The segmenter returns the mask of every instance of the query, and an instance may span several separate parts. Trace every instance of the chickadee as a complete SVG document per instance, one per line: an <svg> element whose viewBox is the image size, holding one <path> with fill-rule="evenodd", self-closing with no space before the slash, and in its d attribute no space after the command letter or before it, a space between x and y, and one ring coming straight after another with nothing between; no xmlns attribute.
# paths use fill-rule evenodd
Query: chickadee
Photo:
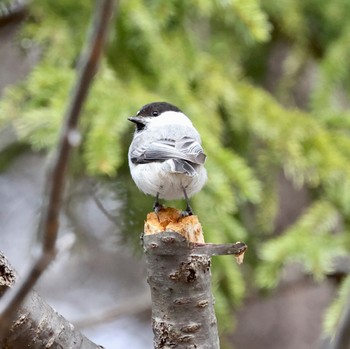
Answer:
<svg viewBox="0 0 350 349"><path fill-rule="evenodd" d="M188 117L177 107L165 102L155 102L143 106L134 116L127 119L136 124L136 129L129 149L128 158L131 175L138 188L144 193L155 197L155 202L153 208L157 215L163 206L159 203L159 199L171 200L184 198L187 204L186 209L182 213L182 217L194 214L189 203L189 198L201 190L207 179L207 173L204 167L206 157L201 146L201 139L199 134Z"/></svg>

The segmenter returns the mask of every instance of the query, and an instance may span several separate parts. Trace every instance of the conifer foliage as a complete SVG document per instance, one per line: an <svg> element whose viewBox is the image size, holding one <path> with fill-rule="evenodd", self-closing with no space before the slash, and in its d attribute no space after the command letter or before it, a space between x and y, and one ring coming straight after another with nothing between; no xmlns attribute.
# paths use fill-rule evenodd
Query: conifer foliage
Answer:
<svg viewBox="0 0 350 349"><path fill-rule="evenodd" d="M204 148L207 154L208 184L193 200L195 211L199 215L208 242L243 241L249 244L249 254L244 269L256 271L242 277L241 271L229 257L214 260L214 285L217 289L216 304L222 323L230 324L230 309L241 300L245 293L245 283L257 282L260 287L271 288L277 285L283 268L290 262L298 262L319 281L331 271L334 257L348 254L350 246L348 235L350 216L350 123L349 102L350 28L347 17L350 10L349 0L335 0L330 2L285 0L277 2L270 0L199 0L195 1L177 0L121 0L115 25L110 36L109 47L82 117L83 140L72 167L72 176L84 174L115 184L116 190L125 202L125 225L132 217L143 217L151 205L151 200L138 194L127 173L127 148L133 128L127 120L141 105L161 99L177 105L190 117L202 136ZM77 62L77 57L91 9L90 2L81 0L37 1L30 6L30 15L18 39L18 43L29 42L40 47L42 58L26 80L6 91L0 103L0 127L11 125L16 133L18 142L26 144L35 150L50 150L55 144ZM276 237L274 223L279 208L277 180L282 172L297 188L305 188L310 194L310 204L296 221ZM282 71L273 88L273 95L266 91L266 82L271 72L271 55L278 45L284 45L285 58L281 64ZM301 105L295 96L303 78L310 86L306 104ZM334 306L327 325L337 317ZM0 156L7 156L6 149Z"/></svg>

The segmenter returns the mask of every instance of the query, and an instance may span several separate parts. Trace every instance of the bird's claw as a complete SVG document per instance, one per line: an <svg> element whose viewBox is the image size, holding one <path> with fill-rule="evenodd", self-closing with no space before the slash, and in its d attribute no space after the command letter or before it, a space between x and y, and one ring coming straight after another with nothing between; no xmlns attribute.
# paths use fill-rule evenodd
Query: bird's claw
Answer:
<svg viewBox="0 0 350 349"><path fill-rule="evenodd" d="M153 209L156 215L158 216L159 212L163 209L164 209L164 206L157 202L157 204L156 202L153 206Z"/></svg>
<svg viewBox="0 0 350 349"><path fill-rule="evenodd" d="M180 218L183 218L193 215L193 212L191 207L189 205L187 208L180 213Z"/></svg>

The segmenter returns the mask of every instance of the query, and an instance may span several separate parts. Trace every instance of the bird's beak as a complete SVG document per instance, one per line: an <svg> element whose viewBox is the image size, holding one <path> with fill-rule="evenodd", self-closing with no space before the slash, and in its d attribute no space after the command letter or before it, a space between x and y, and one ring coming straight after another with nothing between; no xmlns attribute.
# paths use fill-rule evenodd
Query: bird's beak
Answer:
<svg viewBox="0 0 350 349"><path fill-rule="evenodd" d="M132 117L129 117L128 120L136 124L136 127L137 131L141 131L146 127L146 123L144 119L144 118L136 116Z"/></svg>
<svg viewBox="0 0 350 349"><path fill-rule="evenodd" d="M145 124L145 120L144 122L143 118L135 116L133 117L129 117L128 120L136 124L142 125L144 126Z"/></svg>

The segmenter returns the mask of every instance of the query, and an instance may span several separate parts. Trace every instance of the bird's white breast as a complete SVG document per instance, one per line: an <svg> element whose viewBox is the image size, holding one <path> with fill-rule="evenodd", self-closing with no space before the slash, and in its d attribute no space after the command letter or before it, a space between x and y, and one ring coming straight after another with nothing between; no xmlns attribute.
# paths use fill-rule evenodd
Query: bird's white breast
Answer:
<svg viewBox="0 0 350 349"><path fill-rule="evenodd" d="M164 162L152 162L154 163L142 164L137 164L137 165L130 163L131 174L134 181L140 190L146 194L156 196L159 192L159 197L167 200L171 200L184 198L183 188L185 188L189 198L201 190L207 179L207 174L205 168L202 166L198 168L198 174L192 177L184 174L174 173L170 173L164 169L166 167Z"/></svg>
<svg viewBox="0 0 350 349"><path fill-rule="evenodd" d="M166 139L175 140L179 140L186 136L190 137L201 143L200 135L185 114L168 110L157 117L152 118L143 131L135 133L134 138L129 149L129 164L132 177L139 189L145 193L150 195L155 196L159 193L159 197L168 200L179 199L184 197L183 190L183 186L186 190L188 198L200 191L204 185L207 179L207 173L203 165L196 166L197 175L191 177L185 174L175 173L168 172L170 167L166 162L155 162L143 164L135 164L131 162L131 153L137 149L145 148L153 142Z"/></svg>

